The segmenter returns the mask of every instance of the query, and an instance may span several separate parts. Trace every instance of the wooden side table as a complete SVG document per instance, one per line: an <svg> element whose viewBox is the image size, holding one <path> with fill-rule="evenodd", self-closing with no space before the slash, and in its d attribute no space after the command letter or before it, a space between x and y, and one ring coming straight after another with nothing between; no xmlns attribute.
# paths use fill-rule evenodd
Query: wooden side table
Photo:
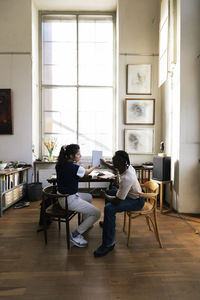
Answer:
<svg viewBox="0 0 200 300"><path fill-rule="evenodd" d="M157 183L158 183L159 187L160 201L160 212L162 213L166 213L172 210L172 199L173 195L172 184L172 180L165 181L161 181L153 179L151 180ZM167 210L163 211L163 188L165 184L169 184L170 186L170 208Z"/></svg>

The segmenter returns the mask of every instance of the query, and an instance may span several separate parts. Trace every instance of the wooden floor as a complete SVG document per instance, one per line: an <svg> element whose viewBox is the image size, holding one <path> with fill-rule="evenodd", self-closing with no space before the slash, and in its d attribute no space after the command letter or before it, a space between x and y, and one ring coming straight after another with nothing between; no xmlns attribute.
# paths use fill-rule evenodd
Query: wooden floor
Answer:
<svg viewBox="0 0 200 300"><path fill-rule="evenodd" d="M161 215L158 211L158 217L160 233L164 248L160 249L152 233L148 231L145 221L142 217L135 220L133 231L134 236L128 249L126 245L126 236L122 231L122 214L118 214L116 230L116 248L105 257L99 258L93 258L93 252L101 242L101 230L97 223L91 230L87 232L86 236L89 242L89 247L81 249L74 247L67 251L64 227L59 235L56 224L52 224L49 230L48 245L44 245L43 232L37 233L40 203L32 202L30 206L22 209L16 209L12 207L6 211L0 221L0 299L54 299L89 300L140 299L145 300L176 299L200 299L200 236L198 232L200 228L200 218L196 222L185 220L174 213L169 215ZM103 199L95 199L94 203L103 210ZM76 220L72 222L71 229L75 228Z"/></svg>

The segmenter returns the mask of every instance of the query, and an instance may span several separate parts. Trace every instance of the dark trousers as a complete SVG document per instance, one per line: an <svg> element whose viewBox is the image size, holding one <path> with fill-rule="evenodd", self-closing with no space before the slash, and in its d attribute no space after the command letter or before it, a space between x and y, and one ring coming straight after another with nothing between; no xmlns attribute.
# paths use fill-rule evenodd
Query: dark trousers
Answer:
<svg viewBox="0 0 200 300"><path fill-rule="evenodd" d="M144 198L132 199L127 197L127 198L122 201L121 201L120 205L114 205L107 201L106 201L104 209L104 217L103 232L102 236L103 244L108 247L114 245L115 243L115 229L116 217L116 213L118 213L126 211L130 211L134 210L135 211L140 210L144 206L145 200ZM115 196L117 192L117 188L113 190L108 190L106 193L111 196Z"/></svg>

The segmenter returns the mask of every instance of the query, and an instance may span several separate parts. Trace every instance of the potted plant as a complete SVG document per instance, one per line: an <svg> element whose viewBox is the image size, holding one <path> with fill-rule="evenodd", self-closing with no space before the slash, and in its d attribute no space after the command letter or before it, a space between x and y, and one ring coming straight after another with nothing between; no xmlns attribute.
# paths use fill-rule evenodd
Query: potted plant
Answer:
<svg viewBox="0 0 200 300"><path fill-rule="evenodd" d="M0 160L0 170L6 169L5 168L7 165L7 163L2 160Z"/></svg>

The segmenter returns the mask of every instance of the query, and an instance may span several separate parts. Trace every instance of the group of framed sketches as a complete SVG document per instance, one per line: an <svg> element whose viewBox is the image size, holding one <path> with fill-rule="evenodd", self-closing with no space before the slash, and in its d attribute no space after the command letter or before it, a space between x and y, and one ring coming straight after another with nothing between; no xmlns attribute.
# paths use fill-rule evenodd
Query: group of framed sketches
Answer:
<svg viewBox="0 0 200 300"><path fill-rule="evenodd" d="M125 99L124 112L124 123L127 125L155 125L155 99L135 98L133 99ZM146 127L142 126L144 127L140 127L129 129L125 129L125 151L131 154L152 154L154 150L154 127ZM126 91L128 95L151 95L151 67L150 63L145 65L127 65L127 81Z"/></svg>

